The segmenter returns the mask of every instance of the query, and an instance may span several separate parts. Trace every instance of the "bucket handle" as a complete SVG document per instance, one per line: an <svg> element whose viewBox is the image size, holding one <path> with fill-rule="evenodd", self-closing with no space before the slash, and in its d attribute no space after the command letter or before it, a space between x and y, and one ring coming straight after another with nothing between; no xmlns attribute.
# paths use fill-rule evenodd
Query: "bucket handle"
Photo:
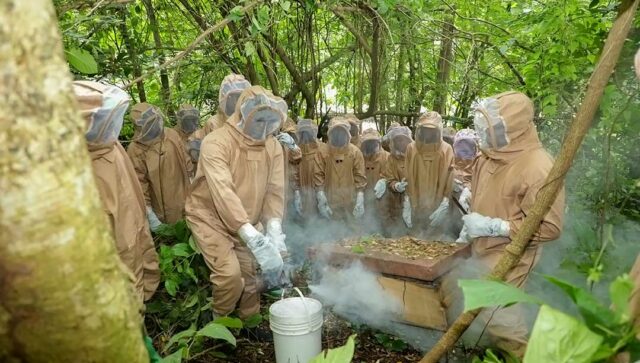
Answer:
<svg viewBox="0 0 640 363"><path fill-rule="evenodd" d="M312 332L313 329L312 324L311 318L310 311L306 302L306 298L302 293L297 287L293 287L293 289L297 292L301 299L306 313L307 314L308 328L308 333ZM281 299L283 299L285 290L283 290L281 297Z"/></svg>

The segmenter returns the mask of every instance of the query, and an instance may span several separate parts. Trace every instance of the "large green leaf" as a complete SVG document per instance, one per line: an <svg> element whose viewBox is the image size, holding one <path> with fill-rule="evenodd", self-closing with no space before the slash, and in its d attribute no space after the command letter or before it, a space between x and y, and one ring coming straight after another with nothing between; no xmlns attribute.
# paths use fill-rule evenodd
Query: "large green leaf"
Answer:
<svg viewBox="0 0 640 363"><path fill-rule="evenodd" d="M312 359L309 363L350 363L353 357L355 346L355 340L356 334L349 336L347 343L343 346L338 348L330 349L324 351L319 355Z"/></svg>
<svg viewBox="0 0 640 363"><path fill-rule="evenodd" d="M243 327L243 324L241 320L237 318L227 317L229 316L223 316L225 317L220 317L216 318L213 322L221 325L228 328L239 329Z"/></svg>
<svg viewBox="0 0 640 363"><path fill-rule="evenodd" d="M565 281L556 278L552 276L545 276L546 279L562 289L573 301L578 308L588 327L591 329L597 330L597 325L608 326L615 322L615 315L611 310L604 306L592 295L586 290L573 285Z"/></svg>
<svg viewBox="0 0 640 363"><path fill-rule="evenodd" d="M263 319L262 315L259 313L257 313L253 315L244 320L244 326L248 328L253 328L258 326L262 323Z"/></svg>
<svg viewBox="0 0 640 363"><path fill-rule="evenodd" d="M79 72L86 74L94 74L98 72L98 66L94 58L90 53L85 50L77 48L73 48L69 50L65 50L67 60L71 66Z"/></svg>
<svg viewBox="0 0 640 363"><path fill-rule="evenodd" d="M626 273L625 275L617 277L616 280L611 283L610 288L610 298L613 305L616 318L617 323L625 323L629 321L630 317L629 301L634 287L634 284Z"/></svg>
<svg viewBox="0 0 640 363"><path fill-rule="evenodd" d="M194 336L196 332L194 328L192 327L188 329L175 334L172 336L165 346L163 351L165 351L165 352L175 344L177 343L180 344L184 343L190 339Z"/></svg>
<svg viewBox="0 0 640 363"><path fill-rule="evenodd" d="M533 328L524 359L524 363L540 363L544 362L563 363L585 363L590 362L602 342L602 337L592 331L581 322L568 315L554 309L544 304L541 308Z"/></svg>
<svg viewBox="0 0 640 363"><path fill-rule="evenodd" d="M463 280L457 281L462 290L464 295L464 310L467 311L483 307L509 305L521 302L526 302L536 304L544 304L541 300L533 296L528 294L516 287L500 281L484 280Z"/></svg>
<svg viewBox="0 0 640 363"><path fill-rule="evenodd" d="M228 329L228 328L218 323L212 322L207 325L201 329L196 333L196 336L205 336L210 338L223 340L235 346L236 344L236 340L232 333Z"/></svg>
<svg viewBox="0 0 640 363"><path fill-rule="evenodd" d="M166 357L162 359L161 363L181 363L182 361L182 356L184 348L180 348L179 350Z"/></svg>

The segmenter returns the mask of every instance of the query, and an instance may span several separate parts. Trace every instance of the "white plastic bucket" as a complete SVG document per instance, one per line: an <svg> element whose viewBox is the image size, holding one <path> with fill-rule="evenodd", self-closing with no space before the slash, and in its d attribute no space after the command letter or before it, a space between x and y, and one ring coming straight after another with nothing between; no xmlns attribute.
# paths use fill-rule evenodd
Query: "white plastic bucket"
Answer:
<svg viewBox="0 0 640 363"><path fill-rule="evenodd" d="M286 298L276 302L269 307L270 321L270 327L273 333L276 363L306 363L322 351L321 330L323 323L322 303L314 299L304 297L298 288L294 288L301 297Z"/></svg>

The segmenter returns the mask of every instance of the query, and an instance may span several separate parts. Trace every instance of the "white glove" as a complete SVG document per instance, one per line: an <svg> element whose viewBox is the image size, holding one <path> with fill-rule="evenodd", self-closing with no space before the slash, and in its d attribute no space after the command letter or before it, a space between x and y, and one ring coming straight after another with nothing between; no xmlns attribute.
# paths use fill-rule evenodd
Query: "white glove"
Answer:
<svg viewBox="0 0 640 363"><path fill-rule="evenodd" d="M246 223L238 230L238 234L252 252L261 268L263 273L272 272L278 273L282 271L283 265L283 260L278 250L274 244L270 242L268 237L257 231L250 223Z"/></svg>
<svg viewBox="0 0 640 363"><path fill-rule="evenodd" d="M510 227L508 222L499 218L491 218L474 212L463 216L464 228L466 228L466 232L470 239L481 237L509 237Z"/></svg>
<svg viewBox="0 0 640 363"><path fill-rule="evenodd" d="M470 211L471 192L469 188L465 187L462 191L459 197L459 202L462 207L468 212Z"/></svg>
<svg viewBox="0 0 640 363"><path fill-rule="evenodd" d="M460 233L458 239L454 242L459 243L466 243L468 242L470 238L467 232L466 225L463 225L463 227Z"/></svg>
<svg viewBox="0 0 640 363"><path fill-rule="evenodd" d="M453 188L453 192L456 193L460 193L463 189L464 187L462 182L457 179L454 179Z"/></svg>
<svg viewBox="0 0 640 363"><path fill-rule="evenodd" d="M385 179L381 179L379 180L378 180L374 187L374 192L375 196L377 199L381 199L385 193L386 191L387 182Z"/></svg>
<svg viewBox="0 0 640 363"><path fill-rule="evenodd" d="M403 180L394 184L394 190L399 193L404 193L408 184L408 182L406 182L403 178Z"/></svg>
<svg viewBox="0 0 640 363"><path fill-rule="evenodd" d="M150 226L151 231L155 232L162 224L162 223L158 218L154 211L153 211L151 207L147 206L146 209L147 218Z"/></svg>
<svg viewBox="0 0 640 363"><path fill-rule="evenodd" d="M333 213L330 207L329 207L327 199L325 194L324 191L318 191L317 193L317 197L318 207L320 214L324 217L330 220Z"/></svg>
<svg viewBox="0 0 640 363"><path fill-rule="evenodd" d="M436 210L431 214L429 218L431 227L432 226L437 226L442 224L446 219L447 213L449 206L449 198L445 197L444 197L442 201Z"/></svg>
<svg viewBox="0 0 640 363"><path fill-rule="evenodd" d="M357 194L356 200L356 204L354 208L353 213L354 217L359 219L360 218L364 215L365 210L364 209L364 193L360 190Z"/></svg>
<svg viewBox="0 0 640 363"><path fill-rule="evenodd" d="M301 195L299 190L295 190L294 193L294 207L297 213L301 216L303 215L302 208L302 204Z"/></svg>
<svg viewBox="0 0 640 363"><path fill-rule="evenodd" d="M293 150L293 149L297 148L297 146L294 140L289 134L285 133L279 133L276 137L277 139L280 143L288 148Z"/></svg>
<svg viewBox="0 0 640 363"><path fill-rule="evenodd" d="M281 220L277 218L274 218L267 221L267 236L269 240L273 243L280 253L281 255L286 256L288 252L287 247L285 242L286 236L282 230L282 224Z"/></svg>
<svg viewBox="0 0 640 363"><path fill-rule="evenodd" d="M411 205L410 200L408 195L405 195L403 201L402 217L405 223L408 228L412 228L412 216Z"/></svg>

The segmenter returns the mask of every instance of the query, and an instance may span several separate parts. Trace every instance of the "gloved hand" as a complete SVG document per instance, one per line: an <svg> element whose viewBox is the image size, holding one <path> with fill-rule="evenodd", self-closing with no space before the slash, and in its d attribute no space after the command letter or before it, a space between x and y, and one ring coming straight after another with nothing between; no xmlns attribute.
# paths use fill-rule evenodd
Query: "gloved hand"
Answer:
<svg viewBox="0 0 640 363"><path fill-rule="evenodd" d="M381 179L379 180L378 180L374 187L374 192L375 196L377 199L381 199L385 193L386 191L387 182L385 179Z"/></svg>
<svg viewBox="0 0 640 363"><path fill-rule="evenodd" d="M470 238L467 232L466 225L463 225L463 227L460 233L458 239L454 242L459 243L466 243L468 242Z"/></svg>
<svg viewBox="0 0 640 363"><path fill-rule="evenodd" d="M317 197L318 207L320 214L324 217L330 220L333 213L330 207L329 207L327 199L325 194L324 191L318 191L317 193Z"/></svg>
<svg viewBox="0 0 640 363"><path fill-rule="evenodd" d="M269 240L278 250L283 258L288 255L287 247L285 242L286 236L282 230L282 223L280 219L276 218L273 218L267 221L267 236Z"/></svg>
<svg viewBox="0 0 640 363"><path fill-rule="evenodd" d="M408 228L412 228L412 216L411 205L410 200L408 195L405 195L403 201L402 217L405 223Z"/></svg>
<svg viewBox="0 0 640 363"><path fill-rule="evenodd" d="M468 212L470 212L471 192L469 188L465 187L462 191L459 198L459 202L462 207Z"/></svg>
<svg viewBox="0 0 640 363"><path fill-rule="evenodd" d="M436 210L431 214L429 218L431 227L432 226L436 226L441 225L445 221L447 214L447 213L449 206L449 198L445 197L444 197L442 201Z"/></svg>
<svg viewBox="0 0 640 363"><path fill-rule="evenodd" d="M403 178L403 180L394 184L394 190L399 193L404 193L408 184L408 182L406 182Z"/></svg>
<svg viewBox="0 0 640 363"><path fill-rule="evenodd" d="M361 190L357 193L356 200L356 204L354 208L353 213L354 217L359 219L360 218L364 215L365 210L364 209L364 194Z"/></svg>
<svg viewBox="0 0 640 363"><path fill-rule="evenodd" d="M508 222L499 218L491 218L474 212L463 216L464 227L469 238L472 239L480 237L509 237L510 227L509 222Z"/></svg>
<svg viewBox="0 0 640 363"><path fill-rule="evenodd" d="M464 186L462 182L457 179L454 179L453 188L453 192L455 193L459 193L463 190Z"/></svg>
<svg viewBox="0 0 640 363"><path fill-rule="evenodd" d="M268 238L258 231L249 223L245 223L238 231L239 236L253 253L264 274L273 273L280 274L283 267L283 260L278 250L274 244L270 242Z"/></svg>
<svg viewBox="0 0 640 363"><path fill-rule="evenodd" d="M151 231L156 232L162 224L162 223L158 218L154 211L153 211L151 207L147 206L146 209L147 218L150 226Z"/></svg>
<svg viewBox="0 0 640 363"><path fill-rule="evenodd" d="M303 215L302 208L302 204L301 195L299 190L295 190L294 193L294 207L297 213L301 216Z"/></svg>
<svg viewBox="0 0 640 363"><path fill-rule="evenodd" d="M294 140L289 134L280 132L276 137L276 138L280 143L288 148L293 150L293 149L297 148L297 146Z"/></svg>

